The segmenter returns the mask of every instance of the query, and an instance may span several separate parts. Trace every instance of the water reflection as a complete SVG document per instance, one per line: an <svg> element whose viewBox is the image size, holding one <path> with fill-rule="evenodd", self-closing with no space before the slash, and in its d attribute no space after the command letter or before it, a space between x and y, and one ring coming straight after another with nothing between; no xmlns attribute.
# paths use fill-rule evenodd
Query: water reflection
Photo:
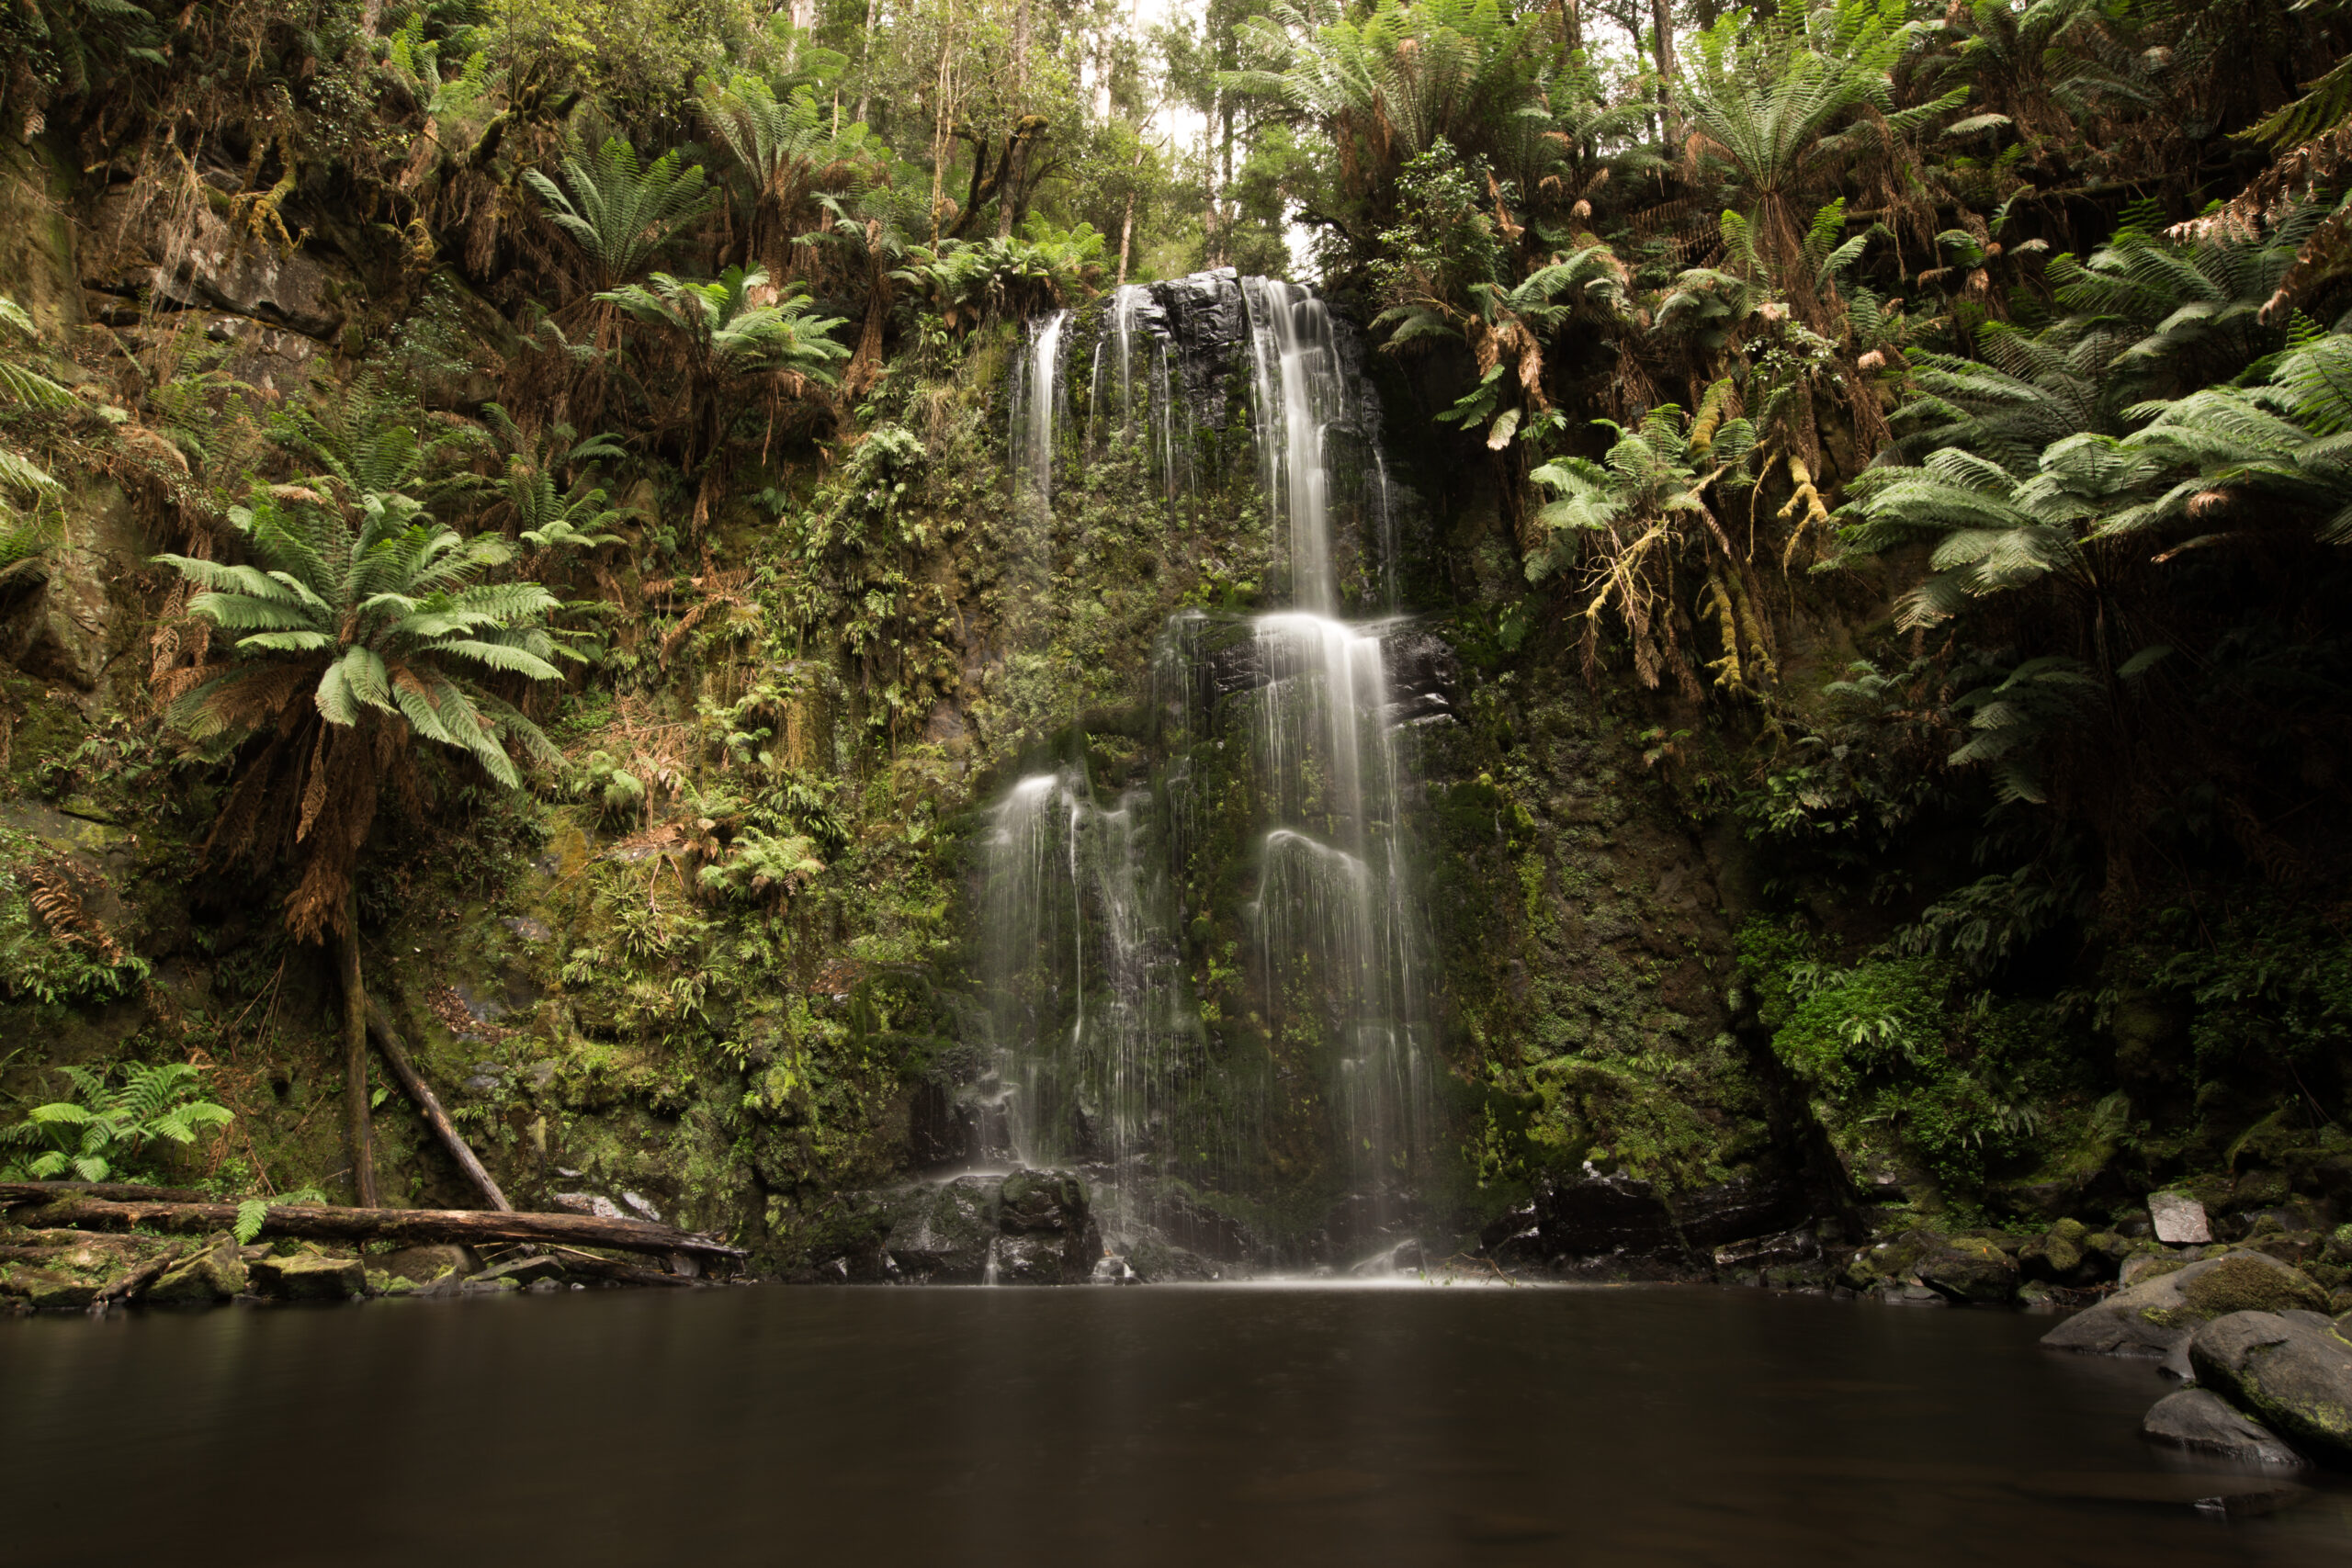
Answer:
<svg viewBox="0 0 2352 1568"><path fill-rule="evenodd" d="M2312 1563L2352 1556L2352 1498L2323 1478L2301 1506L2268 1518L2222 1524L2187 1506L2229 1478L2143 1448L2135 1423L2162 1386L2147 1367L2040 1352L2044 1318L1903 1311L1739 1292L1252 1288L1112 1291L742 1290L690 1296L590 1293L503 1301L0 1324L0 1427L11 1561L129 1563L211 1541L243 1563L386 1563L480 1550L532 1561L630 1563L708 1552L751 1561L958 1563L1973 1563L2014 1555L2039 1564Z"/></svg>

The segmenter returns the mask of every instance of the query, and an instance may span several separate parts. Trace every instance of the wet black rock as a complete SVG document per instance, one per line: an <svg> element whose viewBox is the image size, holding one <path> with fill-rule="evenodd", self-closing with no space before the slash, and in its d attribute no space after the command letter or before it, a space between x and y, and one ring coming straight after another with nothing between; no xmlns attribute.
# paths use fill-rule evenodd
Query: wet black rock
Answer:
<svg viewBox="0 0 2352 1568"><path fill-rule="evenodd" d="M2209 1389L2188 1388L2169 1394L2150 1409L2143 1420L2142 1433L2150 1441L2228 1461L2294 1469L2306 1463L2301 1455L2269 1430L2243 1415Z"/></svg>
<svg viewBox="0 0 2352 1568"><path fill-rule="evenodd" d="M1102 1249L1086 1184L1075 1172L1021 1170L1001 1178L972 1174L904 1189L888 1198L889 1226L882 1246L888 1266L881 1272L913 1282L958 1283L1080 1283L1091 1279Z"/></svg>
<svg viewBox="0 0 2352 1568"><path fill-rule="evenodd" d="M1697 1269L1712 1265L1712 1247L1783 1229L1805 1216L1804 1194L1794 1184L1766 1176L1746 1178L1715 1186L1669 1194L1646 1180L1622 1174L1594 1175L1541 1190L1532 1208L1544 1256L1558 1258L1617 1255L1682 1259Z"/></svg>

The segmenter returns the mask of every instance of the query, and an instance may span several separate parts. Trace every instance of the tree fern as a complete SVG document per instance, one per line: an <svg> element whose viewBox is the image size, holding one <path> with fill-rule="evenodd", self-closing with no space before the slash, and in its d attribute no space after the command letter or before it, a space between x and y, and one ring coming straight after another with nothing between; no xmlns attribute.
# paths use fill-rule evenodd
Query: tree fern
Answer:
<svg viewBox="0 0 2352 1568"><path fill-rule="evenodd" d="M560 164L563 188L537 170L526 172L525 180L543 203L549 220L572 239L589 258L600 288L609 288L640 275L670 238L708 211L713 200L701 165L685 165L674 149L646 164L628 141L614 136L584 157L577 151Z"/></svg>

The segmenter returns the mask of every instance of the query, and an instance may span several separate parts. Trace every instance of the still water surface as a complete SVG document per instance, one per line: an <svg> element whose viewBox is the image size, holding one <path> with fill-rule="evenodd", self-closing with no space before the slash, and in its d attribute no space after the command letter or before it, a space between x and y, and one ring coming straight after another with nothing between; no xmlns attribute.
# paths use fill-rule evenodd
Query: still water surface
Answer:
<svg viewBox="0 0 2352 1568"><path fill-rule="evenodd" d="M2147 1365L2050 1354L2033 1343L2052 1320L1700 1289L1298 1288L1262 1286L1036 1291L751 1288L703 1293L589 1292L492 1300L0 1323L0 1559L10 1562L520 1563L1524 1564L2310 1564L2352 1561L2352 1492L2322 1481L2299 1508L2233 1524L2189 1509L2224 1473L2168 1458L2137 1440L2138 1416L2165 1388Z"/></svg>

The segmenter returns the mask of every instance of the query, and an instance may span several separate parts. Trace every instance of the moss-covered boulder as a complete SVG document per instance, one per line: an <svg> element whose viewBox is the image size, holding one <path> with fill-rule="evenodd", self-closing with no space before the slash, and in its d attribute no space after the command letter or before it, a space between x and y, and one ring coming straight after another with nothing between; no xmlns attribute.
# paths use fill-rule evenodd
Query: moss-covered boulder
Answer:
<svg viewBox="0 0 2352 1568"><path fill-rule="evenodd" d="M2331 1327L2267 1312L2245 1311L2218 1318L2198 1329L2188 1349L2199 1382L2303 1450L2337 1465L2352 1465L2352 1345Z"/></svg>
<svg viewBox="0 0 2352 1568"><path fill-rule="evenodd" d="M211 1238L194 1254L173 1267L147 1292L144 1300L153 1305L206 1305L242 1294L248 1285L248 1270L232 1236L224 1232Z"/></svg>
<svg viewBox="0 0 2352 1568"><path fill-rule="evenodd" d="M2120 1292L2060 1324L2041 1341L2049 1348L2092 1353L2159 1359L2179 1354L2199 1325L2237 1311L2325 1307L2325 1294L2312 1280L2275 1259L2256 1252L2233 1252L2195 1261L2152 1278L2143 1274Z"/></svg>
<svg viewBox="0 0 2352 1568"><path fill-rule="evenodd" d="M1914 1267L1919 1281L1953 1303L1989 1305L2007 1303L2018 1284L2018 1265L1999 1245L1985 1237L1958 1236L1941 1238L1924 1250Z"/></svg>
<svg viewBox="0 0 2352 1568"><path fill-rule="evenodd" d="M248 1269L249 1286L255 1294L277 1300L339 1300L364 1293L367 1284L364 1267L357 1258L300 1252L291 1256L258 1258Z"/></svg>

